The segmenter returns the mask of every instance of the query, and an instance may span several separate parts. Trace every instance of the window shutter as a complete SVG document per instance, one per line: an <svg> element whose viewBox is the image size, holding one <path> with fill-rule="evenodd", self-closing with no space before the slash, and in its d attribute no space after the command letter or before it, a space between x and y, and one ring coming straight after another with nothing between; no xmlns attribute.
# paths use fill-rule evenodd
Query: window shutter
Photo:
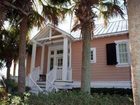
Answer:
<svg viewBox="0 0 140 105"><path fill-rule="evenodd" d="M114 43L110 43L106 45L106 49L107 53L106 51L107 61L107 65L116 65L117 63L116 50L116 44Z"/></svg>

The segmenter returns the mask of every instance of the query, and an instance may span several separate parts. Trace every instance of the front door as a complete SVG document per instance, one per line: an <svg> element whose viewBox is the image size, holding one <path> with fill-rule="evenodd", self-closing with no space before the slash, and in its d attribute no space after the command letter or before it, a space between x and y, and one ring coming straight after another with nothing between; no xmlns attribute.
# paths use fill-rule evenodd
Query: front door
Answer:
<svg viewBox="0 0 140 105"><path fill-rule="evenodd" d="M56 48L50 48L49 52L50 50L49 63L49 71L54 70L52 69L57 69L56 79L58 80L62 80L62 74L63 60L63 51L62 47L58 47Z"/></svg>
<svg viewBox="0 0 140 105"><path fill-rule="evenodd" d="M63 57L61 56L57 57L56 58L56 63L57 73L56 77L57 75L56 79L58 80L62 80L62 71L63 61Z"/></svg>

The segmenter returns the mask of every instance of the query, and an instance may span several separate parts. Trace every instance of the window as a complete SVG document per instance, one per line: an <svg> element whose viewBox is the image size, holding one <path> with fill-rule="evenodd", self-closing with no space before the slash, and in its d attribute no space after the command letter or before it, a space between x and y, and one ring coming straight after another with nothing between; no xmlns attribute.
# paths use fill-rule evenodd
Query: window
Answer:
<svg viewBox="0 0 140 105"><path fill-rule="evenodd" d="M96 48L91 48L91 63L96 63Z"/></svg>
<svg viewBox="0 0 140 105"><path fill-rule="evenodd" d="M116 46L117 60L117 66L129 66L130 62L130 57L129 52L128 41L127 40L123 40L121 41L116 41L115 44L116 42Z"/></svg>
<svg viewBox="0 0 140 105"><path fill-rule="evenodd" d="M63 50L57 50L57 54L63 54Z"/></svg>

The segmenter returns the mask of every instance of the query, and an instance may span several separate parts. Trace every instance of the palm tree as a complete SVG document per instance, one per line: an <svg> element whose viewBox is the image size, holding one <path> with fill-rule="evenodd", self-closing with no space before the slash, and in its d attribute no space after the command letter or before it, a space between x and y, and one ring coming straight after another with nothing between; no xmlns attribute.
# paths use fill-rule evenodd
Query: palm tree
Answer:
<svg viewBox="0 0 140 105"><path fill-rule="evenodd" d="M96 18L99 16L96 13L97 9L98 10L104 19L106 24L107 22L110 17L117 16L119 13L122 17L123 13L123 12L120 7L121 6L118 6L119 1L117 0L83 0L73 0L74 6L72 6L72 11L74 11L77 21L76 19L74 26L72 30L74 31L78 29L79 28L81 29L82 41L82 49L83 47L82 56L82 63L81 80L81 89L82 91L90 93L90 83L91 75L90 58L90 45L91 37L95 34L93 33L94 27L94 18ZM54 5L56 4L62 6L62 5L70 2L70 0L50 0ZM96 8L96 12L95 10Z"/></svg>
<svg viewBox="0 0 140 105"><path fill-rule="evenodd" d="M6 8L8 16L13 19L12 20L11 22L12 22L18 26L20 30L20 36L19 53L19 68L18 89L20 93L23 93L25 90L25 65L26 41L26 36L30 28L34 27L32 26L37 26L39 27L42 23L44 21L47 19L51 21L52 23L57 24L60 17L62 17L63 19L64 13L66 11L62 11L62 8L59 8L55 6L51 6L50 3L44 0L21 0L23 1L15 0L5 0L1 2L0 3L1 5L9 8ZM42 7L43 8L42 11L43 16L42 16L39 14L37 9L38 9L36 4L40 4Z"/></svg>
<svg viewBox="0 0 140 105"><path fill-rule="evenodd" d="M12 59L13 60L15 55L17 55L18 51L19 46L18 48L19 40L19 35L16 29L12 28L9 30L1 30L0 32L0 36L2 36L2 39L0 39L1 41L0 50L1 48L0 55L0 60L4 61L6 65L7 71L7 78L9 81L10 77L10 68L12 63Z"/></svg>
<svg viewBox="0 0 140 105"><path fill-rule="evenodd" d="M129 30L130 45L131 59L132 63L131 67L132 85L133 93L134 105L139 105L140 103L140 15L139 11L140 7L140 1L138 0L128 0L128 14Z"/></svg>

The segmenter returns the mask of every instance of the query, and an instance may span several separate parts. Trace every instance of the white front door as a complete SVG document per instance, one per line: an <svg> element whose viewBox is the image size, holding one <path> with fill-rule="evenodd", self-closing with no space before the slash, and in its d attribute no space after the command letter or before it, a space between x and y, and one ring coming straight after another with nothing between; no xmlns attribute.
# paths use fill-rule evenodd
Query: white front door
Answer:
<svg viewBox="0 0 140 105"><path fill-rule="evenodd" d="M57 69L56 79L58 80L62 80L62 74L63 60L63 50L61 46L57 47L59 46L55 47L53 47L49 49L49 57L48 55L49 59L48 58L49 62L48 65L49 63L48 67L49 71L53 70L54 68Z"/></svg>
<svg viewBox="0 0 140 105"><path fill-rule="evenodd" d="M63 61L63 57L62 56L58 56L57 58L56 56L56 64L57 72L56 77L57 75L56 79L58 80L62 80L62 71Z"/></svg>

